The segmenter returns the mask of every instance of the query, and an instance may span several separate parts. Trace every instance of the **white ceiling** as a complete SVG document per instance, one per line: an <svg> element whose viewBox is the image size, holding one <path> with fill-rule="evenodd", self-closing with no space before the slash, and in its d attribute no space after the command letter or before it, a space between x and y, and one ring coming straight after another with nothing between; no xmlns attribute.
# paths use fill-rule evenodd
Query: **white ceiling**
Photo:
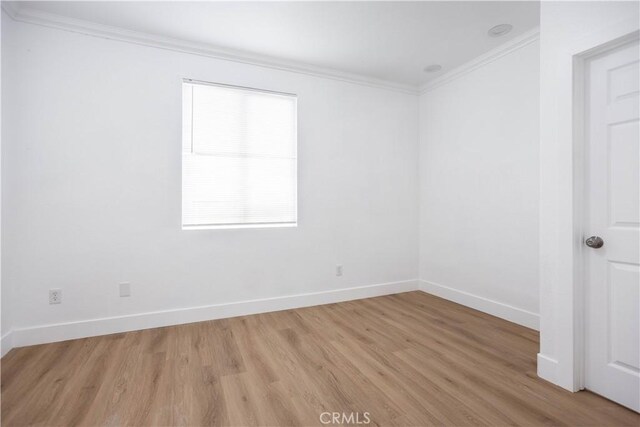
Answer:
<svg viewBox="0 0 640 427"><path fill-rule="evenodd" d="M351 2L98 2L19 2L17 6L116 27L210 45L216 47L350 73L416 86L442 74L537 26L539 22L539 3L526 1ZM513 32L498 38L491 38L486 34L489 28L502 22L514 25ZM424 67L435 63L443 65L442 71L428 74L423 71Z"/></svg>

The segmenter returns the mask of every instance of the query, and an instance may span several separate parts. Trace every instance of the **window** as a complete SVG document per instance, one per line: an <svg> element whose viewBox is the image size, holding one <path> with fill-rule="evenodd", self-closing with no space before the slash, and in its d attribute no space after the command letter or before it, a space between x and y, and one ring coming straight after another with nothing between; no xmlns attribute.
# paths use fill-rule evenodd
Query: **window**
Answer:
<svg viewBox="0 0 640 427"><path fill-rule="evenodd" d="M292 95L231 86L185 81L183 87L182 213L182 224L184 229L195 228L230 228L255 227L295 226L297 222L297 97Z"/></svg>

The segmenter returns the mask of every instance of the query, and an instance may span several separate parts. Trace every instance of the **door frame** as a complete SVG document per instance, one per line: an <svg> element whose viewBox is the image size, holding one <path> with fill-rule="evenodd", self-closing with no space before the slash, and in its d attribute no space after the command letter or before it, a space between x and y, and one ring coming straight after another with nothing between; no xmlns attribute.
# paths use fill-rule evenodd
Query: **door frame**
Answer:
<svg viewBox="0 0 640 427"><path fill-rule="evenodd" d="M633 32L577 54L573 56L573 115L572 119L573 133L573 221L574 227L573 234L575 244L573 262L573 315L574 323L573 346L574 364L574 383L577 390L585 389L586 365L586 338L587 332L586 323L587 309L586 290L587 284L585 280L588 264L584 241L587 236L586 223L587 196L588 190L585 183L588 178L588 170L586 158L589 147L589 106L586 87L589 62L598 56L612 52L625 45L640 40L640 29Z"/></svg>

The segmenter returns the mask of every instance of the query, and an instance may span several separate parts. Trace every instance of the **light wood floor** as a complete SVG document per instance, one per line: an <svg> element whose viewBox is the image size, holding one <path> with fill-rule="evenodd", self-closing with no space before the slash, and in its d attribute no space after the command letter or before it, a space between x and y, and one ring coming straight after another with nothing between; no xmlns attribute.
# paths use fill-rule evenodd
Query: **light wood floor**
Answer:
<svg viewBox="0 0 640 427"><path fill-rule="evenodd" d="M344 412L364 421L367 411L372 425L495 425L640 426L640 416L590 392L570 393L535 377L535 359L539 344L536 332L420 292L409 293L288 311L227 319L14 349L2 361L2 425L283 425L321 425L319 417L322 412Z"/></svg>

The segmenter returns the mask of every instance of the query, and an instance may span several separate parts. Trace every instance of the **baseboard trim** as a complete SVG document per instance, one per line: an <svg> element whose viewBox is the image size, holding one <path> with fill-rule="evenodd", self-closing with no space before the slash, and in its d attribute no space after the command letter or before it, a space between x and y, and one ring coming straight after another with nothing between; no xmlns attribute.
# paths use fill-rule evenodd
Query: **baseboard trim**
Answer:
<svg viewBox="0 0 640 427"><path fill-rule="evenodd" d="M557 384L557 379L558 361L552 358L541 353L537 353L537 375L541 378L554 384Z"/></svg>
<svg viewBox="0 0 640 427"><path fill-rule="evenodd" d="M294 295L203 306L96 319L13 329L7 343L12 345L6 348L17 347L132 331L225 318L327 304L418 290L418 280L403 281L340 289L335 290ZM2 349L4 355L5 345L3 336Z"/></svg>
<svg viewBox="0 0 640 427"><path fill-rule="evenodd" d="M420 279L419 284L420 290L469 307L535 330L539 330L539 315L535 313L493 300L449 287Z"/></svg>
<svg viewBox="0 0 640 427"><path fill-rule="evenodd" d="M2 357L8 353L13 347L13 335L12 330L4 335L0 338L0 357Z"/></svg>

